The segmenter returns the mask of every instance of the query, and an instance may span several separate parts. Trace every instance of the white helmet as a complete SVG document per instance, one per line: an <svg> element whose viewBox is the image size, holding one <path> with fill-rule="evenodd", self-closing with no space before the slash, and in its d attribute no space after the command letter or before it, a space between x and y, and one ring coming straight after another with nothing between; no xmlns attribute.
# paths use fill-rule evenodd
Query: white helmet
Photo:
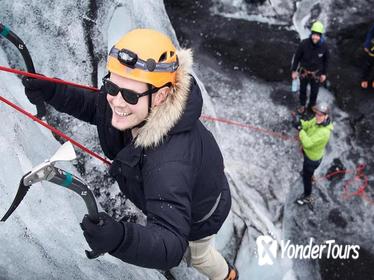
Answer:
<svg viewBox="0 0 374 280"><path fill-rule="evenodd" d="M313 111L315 112L317 111L324 114L328 114L330 110L329 106L328 104L324 102L321 102L317 104L313 107Z"/></svg>

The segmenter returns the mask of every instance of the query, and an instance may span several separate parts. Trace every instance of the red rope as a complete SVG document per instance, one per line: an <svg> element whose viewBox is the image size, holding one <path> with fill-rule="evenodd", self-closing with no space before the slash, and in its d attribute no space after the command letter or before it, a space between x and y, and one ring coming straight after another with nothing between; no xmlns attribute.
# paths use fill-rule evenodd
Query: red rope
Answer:
<svg viewBox="0 0 374 280"><path fill-rule="evenodd" d="M374 200L368 197L367 193L364 191L367 189L368 185L368 178L366 174L364 173L365 165L361 164L357 166L356 170L356 174L353 178L346 182L344 186L344 191L343 196L344 200L354 196L358 196L366 200L371 204L373 204ZM351 191L350 193L349 186L353 184L354 181L358 181L363 183L358 187L356 191Z"/></svg>
<svg viewBox="0 0 374 280"><path fill-rule="evenodd" d="M285 141L297 141L297 140L294 136L290 136L286 134L277 132L258 127L248 124L244 124L234 121L221 118L217 118L205 115L201 115L201 119L211 121L219 122L231 125L234 125L239 127L248 129L268 135L275 138L278 138Z"/></svg>
<svg viewBox="0 0 374 280"><path fill-rule="evenodd" d="M44 80L60 84L64 84L73 86L94 91L98 91L100 90L94 87L83 85L55 78L53 78L38 74L27 72L21 70L0 66L0 71L3 71L33 78L37 79Z"/></svg>
<svg viewBox="0 0 374 280"><path fill-rule="evenodd" d="M374 199L370 198L366 192L367 187L369 186L368 183L368 177L364 172L364 170L366 166L365 164L361 164L356 167L356 170L338 170L330 173L326 175L315 179L315 181L318 181L324 179L329 179L337 175L344 174L350 174L355 173L354 177L346 181L343 187L343 192L342 196L345 200L353 197L356 196L360 197L365 200L370 204L374 204ZM350 191L349 188L355 181L357 181L361 183L359 187L358 187L356 191Z"/></svg>
<svg viewBox="0 0 374 280"><path fill-rule="evenodd" d="M57 129L49 125L36 117L10 101L1 96L0 95L0 100L10 106L17 110L19 112L30 118L38 123L43 126L70 142L85 152L98 159L105 163L110 165L112 163L106 159L102 157L96 153L90 150L78 142L74 140Z"/></svg>
<svg viewBox="0 0 374 280"><path fill-rule="evenodd" d="M278 138L284 141L298 141L296 137L287 135L283 133L280 133L258 127L248 124L244 124L234 121L221 118L215 118L210 116L202 115L201 119L209 121L221 122L226 124L233 125L243 128L250 129L257 132L262 133L275 138ZM74 86L79 88L88 89L94 91L99 91L99 89L94 87L88 86L83 85L63 80L55 78L48 77L43 75L31 73L16 69L0 66L0 71L3 71L17 74L34 78L48 81L56 83L69 85Z"/></svg>

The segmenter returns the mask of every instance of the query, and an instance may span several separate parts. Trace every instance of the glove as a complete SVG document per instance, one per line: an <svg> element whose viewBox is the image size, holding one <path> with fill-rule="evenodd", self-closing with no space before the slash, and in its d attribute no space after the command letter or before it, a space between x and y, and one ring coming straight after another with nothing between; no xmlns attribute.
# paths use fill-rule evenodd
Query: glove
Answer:
<svg viewBox="0 0 374 280"><path fill-rule="evenodd" d="M98 253L102 253L111 252L118 248L123 239L124 235L124 230L123 223L115 221L114 219L104 212L100 212L99 215L100 223L96 224L89 219L88 215L85 215L80 225L83 231L84 236L88 244L92 250Z"/></svg>
<svg viewBox="0 0 374 280"><path fill-rule="evenodd" d="M30 102L35 105L50 100L53 96L56 88L56 84L52 82L49 81L36 79L28 77L22 77L22 82L25 88L25 93Z"/></svg>
<svg viewBox="0 0 374 280"><path fill-rule="evenodd" d="M299 132L302 128L301 123L301 117L300 117L296 115L293 119L292 124L292 126L298 130Z"/></svg>
<svg viewBox="0 0 374 280"><path fill-rule="evenodd" d="M292 124L292 126L298 130L299 131L302 129L301 124L300 122L294 121Z"/></svg>

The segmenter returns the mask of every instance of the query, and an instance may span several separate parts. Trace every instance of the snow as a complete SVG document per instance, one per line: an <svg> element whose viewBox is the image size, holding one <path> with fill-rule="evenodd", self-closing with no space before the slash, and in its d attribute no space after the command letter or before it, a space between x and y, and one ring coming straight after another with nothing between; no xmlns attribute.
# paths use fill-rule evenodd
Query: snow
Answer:
<svg viewBox="0 0 374 280"><path fill-rule="evenodd" d="M289 20L288 18L292 15L293 9L294 1L287 0L287 1L282 0L262 1L264 3L260 5L258 4L250 4L245 0L236 0L232 1L228 0L212 0L213 5L210 10L212 14L220 15L229 18L243 19L245 20L271 24L278 25L287 25Z"/></svg>
<svg viewBox="0 0 374 280"><path fill-rule="evenodd" d="M317 19L321 20L325 25L326 29L328 30L329 19L335 16L331 6L333 1L329 0L325 1L317 0L281 0L263 1L263 5L250 4L245 0L237 0L233 1L225 0L214 0L213 5L210 10L213 15L220 15L228 18L243 19L248 21L252 21L277 25L287 26L293 24L290 29L295 29L303 39L309 36L309 31L311 22Z"/></svg>
<svg viewBox="0 0 374 280"><path fill-rule="evenodd" d="M328 14L330 10L329 7L330 2L328 1L312 0L314 1L307 0L303 0L296 3L296 11L292 18L294 27L299 34L300 38L303 39L309 37L311 24L314 21L318 19L323 23L326 31L328 31ZM321 12L314 15L313 10L316 7L321 7Z"/></svg>

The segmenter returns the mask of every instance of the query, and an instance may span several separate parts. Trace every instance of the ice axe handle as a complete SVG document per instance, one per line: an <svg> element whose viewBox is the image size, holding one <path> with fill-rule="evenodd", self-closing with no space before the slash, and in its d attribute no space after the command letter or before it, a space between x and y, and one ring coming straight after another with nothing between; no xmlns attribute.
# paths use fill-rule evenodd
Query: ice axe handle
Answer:
<svg viewBox="0 0 374 280"><path fill-rule="evenodd" d="M77 177L57 167L53 167L54 169L54 175L49 181L65 187L79 194L84 201L86 205L88 212L88 218L94 223L100 226L103 226L103 221L99 217L97 205L93 194L85 182L84 182ZM97 253L99 252L85 250L86 256L90 259L94 259L98 257L104 253Z"/></svg>
<svg viewBox="0 0 374 280"><path fill-rule="evenodd" d="M46 114L46 108L44 103L43 101L37 104L34 105L36 105L37 113L36 117L40 119L42 119Z"/></svg>
<svg viewBox="0 0 374 280"><path fill-rule="evenodd" d="M95 259L102 255L106 254L105 253L101 253L93 251L85 250L85 253L88 259ZM101 219L92 219L90 215L89 218L92 222L93 222L99 225L100 226L102 226L103 222Z"/></svg>
<svg viewBox="0 0 374 280"><path fill-rule="evenodd" d="M69 189L81 196L85 203L87 208L88 213L88 217L91 221L99 226L103 226L103 220L99 216L97 205L93 194L86 183L77 177L57 167L53 167L53 177L48 180L53 183L54 183ZM104 254L98 252L85 250L85 253L88 259L94 259Z"/></svg>

